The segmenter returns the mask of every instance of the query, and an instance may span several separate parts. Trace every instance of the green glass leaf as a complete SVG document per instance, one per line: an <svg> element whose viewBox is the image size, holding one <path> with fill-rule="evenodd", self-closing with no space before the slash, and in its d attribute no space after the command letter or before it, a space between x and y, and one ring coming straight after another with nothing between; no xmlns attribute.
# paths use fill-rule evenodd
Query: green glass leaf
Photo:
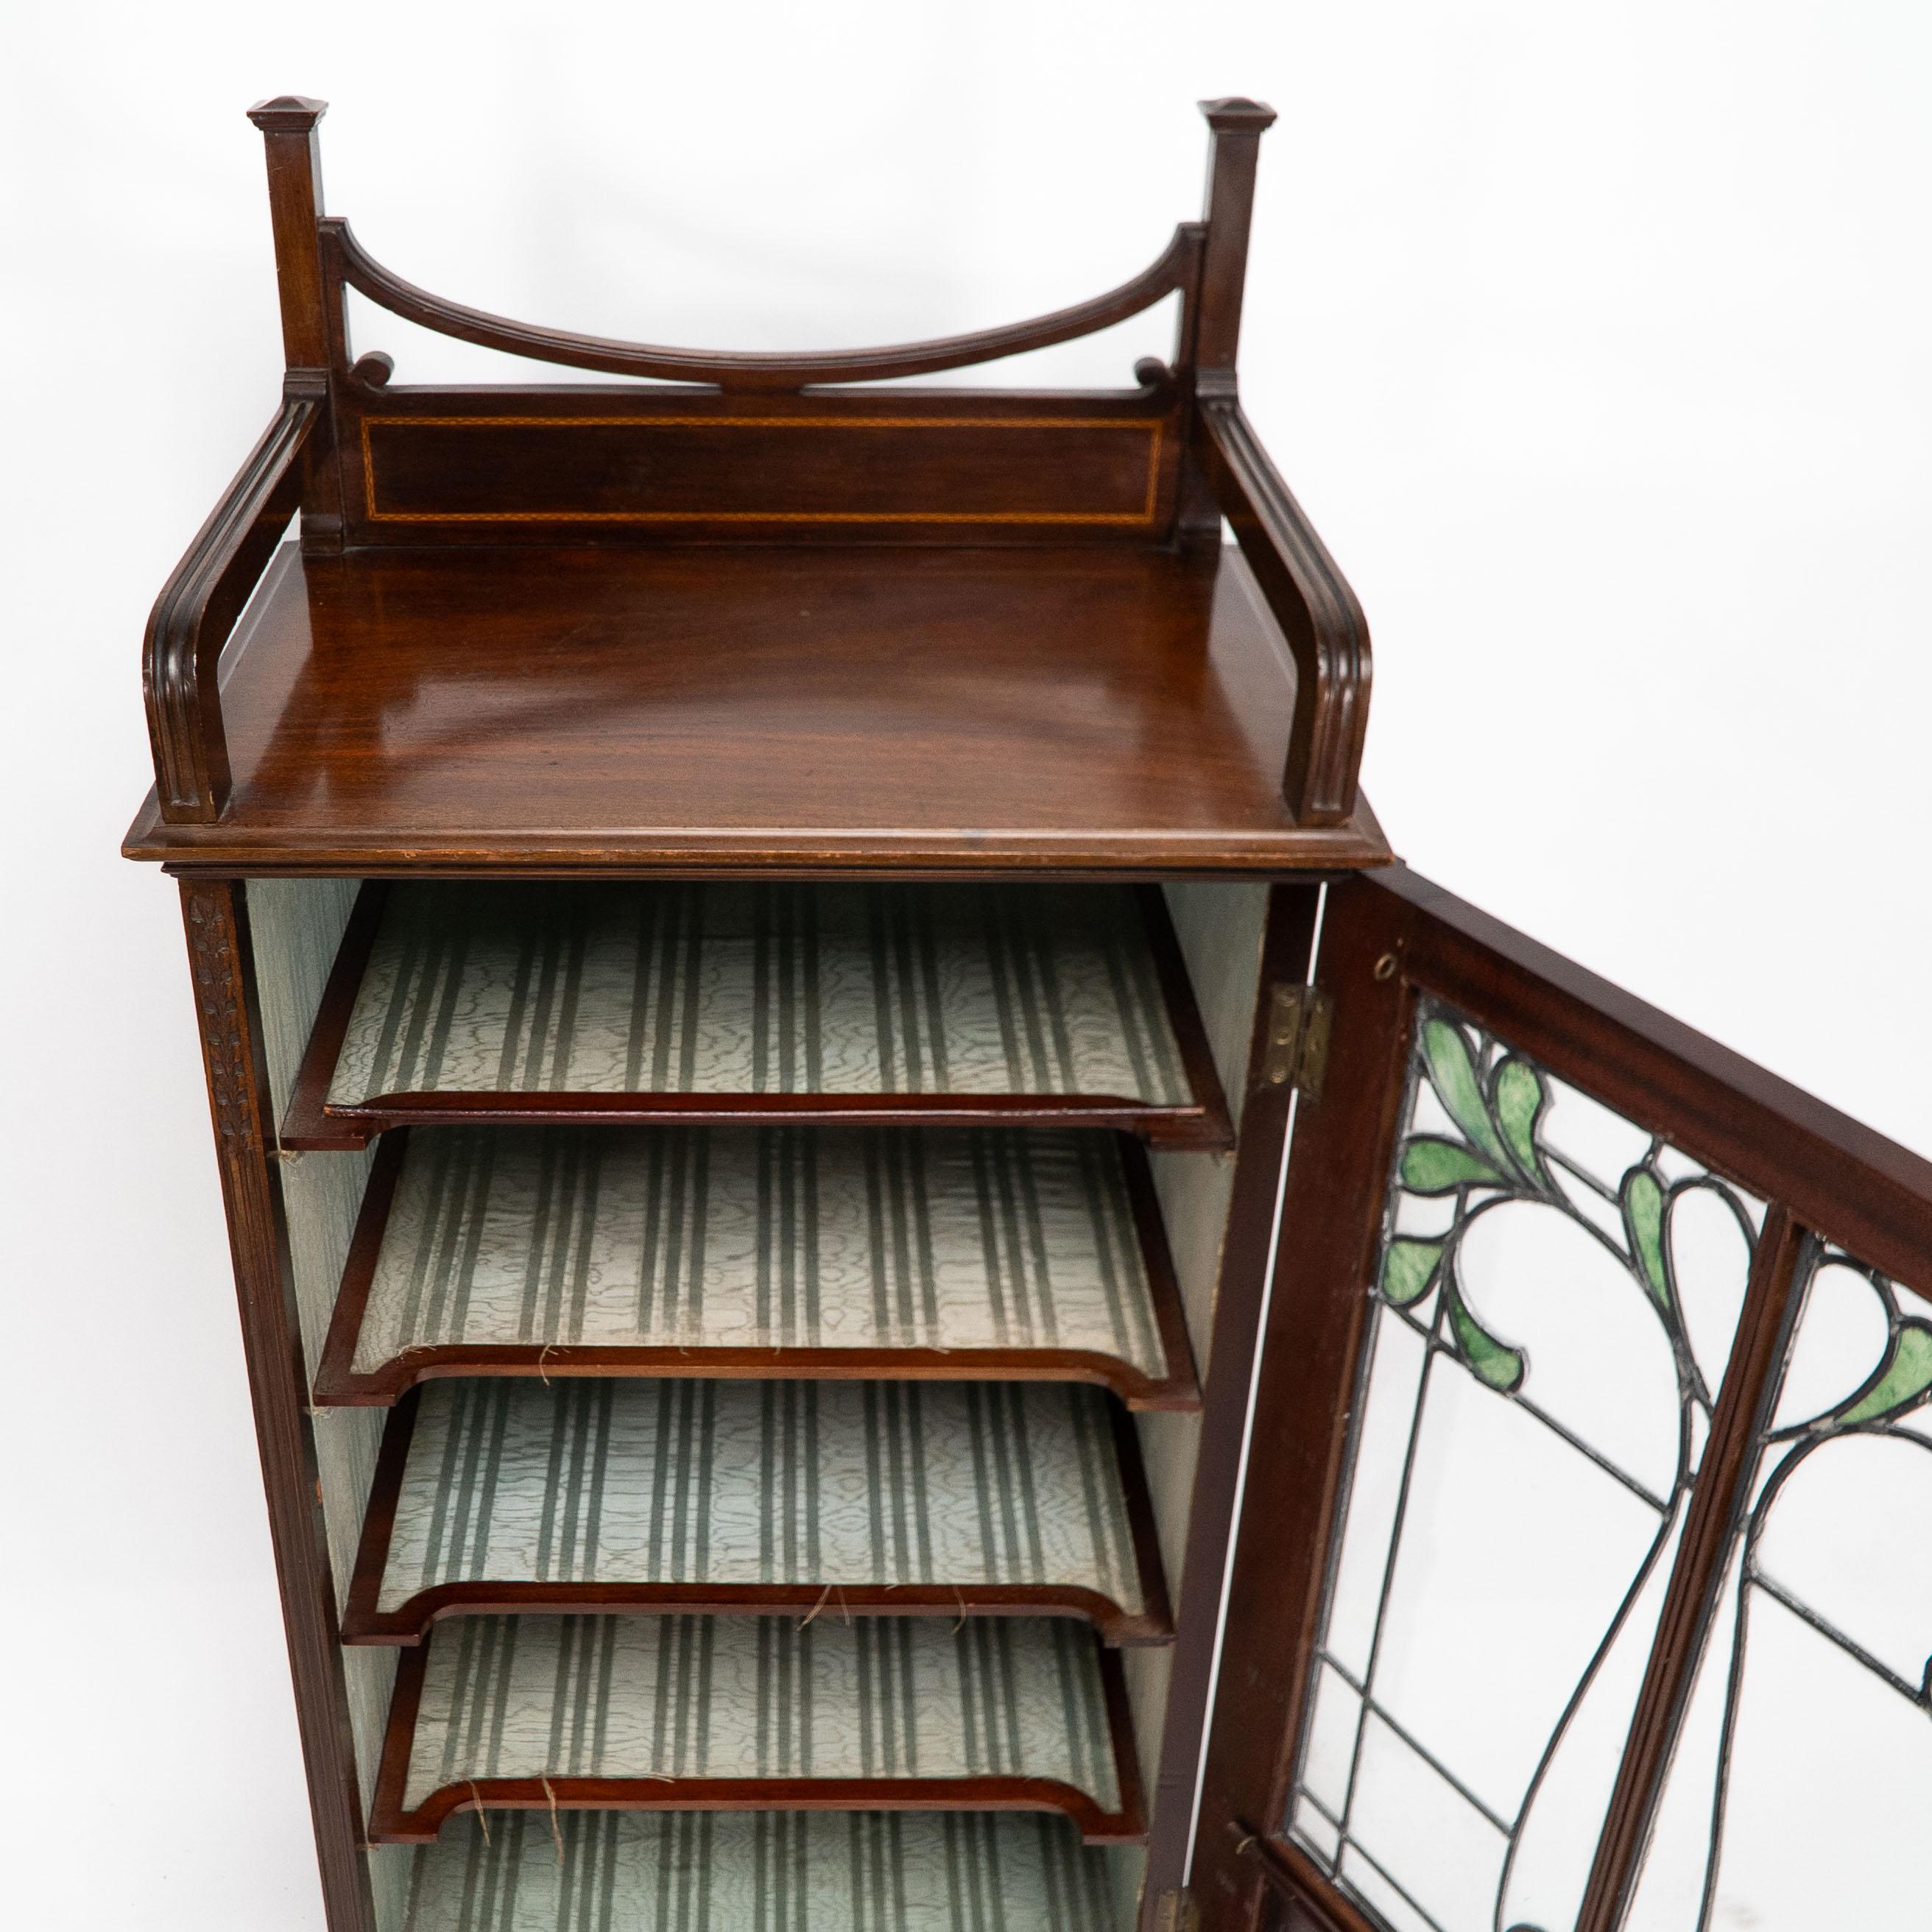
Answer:
<svg viewBox="0 0 1932 1932"><path fill-rule="evenodd" d="M1445 1193L1469 1181L1497 1186L1503 1178L1498 1166L1490 1164L1460 1144L1438 1136L1418 1136L1409 1141L1403 1150L1400 1171L1402 1184L1414 1192L1426 1195Z"/></svg>
<svg viewBox="0 0 1932 1932"><path fill-rule="evenodd" d="M1535 1126L1545 1102L1545 1090L1540 1073L1527 1062L1513 1056L1505 1060L1495 1076L1492 1088L1496 1117L1510 1152L1526 1177L1540 1183L1547 1180L1534 1144Z"/></svg>
<svg viewBox="0 0 1932 1932"><path fill-rule="evenodd" d="M1508 1172L1508 1156L1489 1114L1467 1040L1460 1027L1444 1020L1432 1019L1423 1028L1424 1052L1431 1080L1446 1110L1472 1144L1489 1158L1500 1174Z"/></svg>
<svg viewBox="0 0 1932 1932"><path fill-rule="evenodd" d="M1526 1368L1524 1354L1496 1340L1477 1322L1459 1295L1451 1292L1445 1298L1460 1352L1472 1371L1488 1385L1502 1392L1509 1392L1520 1384Z"/></svg>
<svg viewBox="0 0 1932 1932"><path fill-rule="evenodd" d="M1906 1405L1932 1386L1932 1328L1918 1322L1907 1322L1901 1325L1890 1361L1877 1384L1838 1419L1849 1424L1874 1420Z"/></svg>
<svg viewBox="0 0 1932 1932"><path fill-rule="evenodd" d="M1647 1166L1638 1166L1627 1171L1622 1186L1622 1205L1634 1255L1642 1272L1646 1286L1660 1304L1667 1309L1671 1303L1663 1247L1664 1190L1654 1172Z"/></svg>
<svg viewBox="0 0 1932 1932"><path fill-rule="evenodd" d="M1379 1291L1385 1299L1397 1307L1406 1307L1422 1298L1432 1285L1444 1246L1440 1240L1421 1240L1399 1238L1391 1240L1384 1260Z"/></svg>

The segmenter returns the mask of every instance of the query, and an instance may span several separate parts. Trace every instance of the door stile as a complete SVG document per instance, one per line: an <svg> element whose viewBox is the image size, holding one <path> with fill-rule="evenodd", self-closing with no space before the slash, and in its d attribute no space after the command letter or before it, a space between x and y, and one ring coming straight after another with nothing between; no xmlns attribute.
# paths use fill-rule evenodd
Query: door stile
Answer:
<svg viewBox="0 0 1932 1932"><path fill-rule="evenodd" d="M268 1123L272 1108L243 887L238 880L182 880L181 890L201 1042L236 1283L246 1366L256 1425L329 1932L375 1932L374 1908L361 1832L361 1806L337 1624L336 1599L326 1538L280 1180Z"/></svg>
<svg viewBox="0 0 1932 1932"><path fill-rule="evenodd" d="M1266 1078L1272 986L1300 984L1309 977L1322 888L1316 884L1276 884L1270 887L1262 939L1259 981L1239 1114L1238 1152L1208 1355L1201 1431L1175 1607L1178 1618L1150 1820L1142 1925L1154 1932L1163 1897L1179 1892L1186 1878L1194 1810L1218 1653L1222 1586L1234 1525L1243 1449L1287 1138L1296 1102L1294 1086Z"/></svg>
<svg viewBox="0 0 1932 1932"><path fill-rule="evenodd" d="M1230 1641L1222 1666L1190 1886L1208 1926L1246 1926L1254 1922L1263 1871L1249 1854L1261 1843L1291 1860L1297 1855L1250 1814L1241 1793L1268 1791L1270 1817L1279 1812L1292 1772L1336 1522L1358 1382L1367 1298L1341 1286L1366 1281L1382 1230L1382 1179L1389 1171L1402 1104L1404 1064L1414 994L1364 921L1338 926L1332 915L1341 886L1333 886L1313 980L1334 1002L1326 1077L1319 1101L1304 1100L1281 1208L1282 1230L1254 1409L1256 1449L1237 1534L1241 1541L1226 1608L1226 1624L1275 1624L1288 1666L1267 1670ZM1264 1430L1271 1444L1264 1490L1256 1484Z"/></svg>

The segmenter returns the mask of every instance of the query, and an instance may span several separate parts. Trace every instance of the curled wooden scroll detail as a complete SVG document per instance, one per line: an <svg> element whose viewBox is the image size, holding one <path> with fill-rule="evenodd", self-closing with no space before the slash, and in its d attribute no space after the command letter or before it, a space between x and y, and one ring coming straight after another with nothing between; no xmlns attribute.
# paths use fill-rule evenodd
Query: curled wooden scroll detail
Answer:
<svg viewBox="0 0 1932 1932"><path fill-rule="evenodd" d="M1199 403L1196 449L1210 487L1292 650L1297 669L1297 689L1283 782L1284 795L1298 823L1312 826L1345 824L1354 813L1368 712L1372 666L1368 624L1358 598L1269 458L1235 398L1208 396Z"/></svg>
<svg viewBox="0 0 1932 1932"><path fill-rule="evenodd" d="M301 499L304 450L323 406L314 395L290 395L166 583L150 616L144 643L143 688L163 818L171 822L212 823L220 816L230 784L228 755L216 684L220 650Z"/></svg>

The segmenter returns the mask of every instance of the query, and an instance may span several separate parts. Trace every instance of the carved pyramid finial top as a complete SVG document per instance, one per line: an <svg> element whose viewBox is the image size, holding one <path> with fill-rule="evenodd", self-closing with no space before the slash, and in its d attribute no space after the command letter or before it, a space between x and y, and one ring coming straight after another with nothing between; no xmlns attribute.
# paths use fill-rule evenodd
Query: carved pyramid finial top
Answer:
<svg viewBox="0 0 1932 1932"><path fill-rule="evenodd" d="M1275 110L1266 104L1238 95L1202 101L1198 105L1210 125L1216 131L1246 130L1258 133L1271 126L1278 117Z"/></svg>
<svg viewBox="0 0 1932 1932"><path fill-rule="evenodd" d="M294 94L283 94L260 100L247 110L249 119L264 132L304 132L313 128L327 111L328 103L322 100Z"/></svg>

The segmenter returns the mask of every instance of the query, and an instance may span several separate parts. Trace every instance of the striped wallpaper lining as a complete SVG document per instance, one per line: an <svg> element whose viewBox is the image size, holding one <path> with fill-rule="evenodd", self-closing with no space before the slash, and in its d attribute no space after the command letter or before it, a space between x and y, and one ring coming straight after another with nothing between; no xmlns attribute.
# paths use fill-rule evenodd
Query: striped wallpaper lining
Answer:
<svg viewBox="0 0 1932 1932"><path fill-rule="evenodd" d="M1022 886L414 882L392 886L328 1093L338 1106L405 1091L1082 1094L1179 1105L1190 1097L1138 908L1130 888Z"/></svg>
<svg viewBox="0 0 1932 1932"><path fill-rule="evenodd" d="M1168 1372L1114 1137L1089 1132L849 1129L529 1129L446 1126L411 1134L354 1352L354 1370L368 1374L415 1346L530 1343L610 1346L1076 1348L1116 1357L1156 1381Z"/></svg>
<svg viewBox="0 0 1932 1932"><path fill-rule="evenodd" d="M459 1816L416 1856L406 1932L1120 1932L1103 1849L1084 1847L1070 1821L1050 1814L664 1813L565 1812L555 1822L536 1812L498 1814L485 1832L474 1816Z"/></svg>
<svg viewBox="0 0 1932 1932"><path fill-rule="evenodd" d="M245 884L245 900L266 1070L275 1119L285 1108L355 898L354 880L253 879ZM309 1375L316 1369L373 1156L373 1151L315 1154L279 1168L294 1295ZM328 1556L339 1607L352 1574L358 1534L381 1439L380 1418L334 1412L318 1418L311 1435ZM342 1653L340 1664L358 1773L366 1791L374 1786L395 1676L395 1658L364 1648ZM368 1854L378 1932L400 1932L410 1854L388 1846Z"/></svg>
<svg viewBox="0 0 1932 1932"><path fill-rule="evenodd" d="M445 1381L424 1386L409 1454L377 1606L393 1612L418 1592L452 1581L861 1584L1041 1584L1090 1588L1136 1615L1144 1608L1106 1395L1081 1385L920 1383Z"/></svg>
<svg viewBox="0 0 1932 1932"><path fill-rule="evenodd" d="M405 1784L404 1810L415 1810L437 1789L487 1778L956 1778L992 1774L1064 1780L1112 1814L1120 1803L1096 1641L1083 1628L1063 1618L980 1619L952 1628L938 1618L604 1616L461 1618L434 1630Z"/></svg>

